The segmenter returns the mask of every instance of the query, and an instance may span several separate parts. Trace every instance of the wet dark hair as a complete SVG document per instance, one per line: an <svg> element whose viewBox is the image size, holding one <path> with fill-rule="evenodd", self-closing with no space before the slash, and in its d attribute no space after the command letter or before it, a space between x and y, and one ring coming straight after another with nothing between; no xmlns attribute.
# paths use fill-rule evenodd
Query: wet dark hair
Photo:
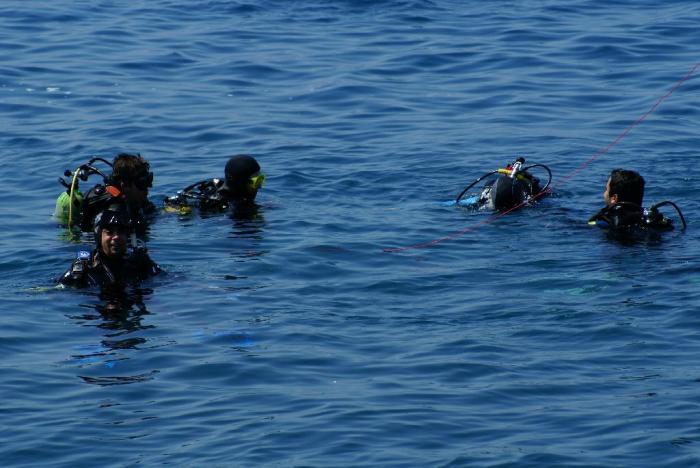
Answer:
<svg viewBox="0 0 700 468"><path fill-rule="evenodd" d="M136 155L125 153L119 153L114 159L112 173L112 181L122 187L126 184L136 183L144 178L149 184L152 179L152 175L149 170L151 165L142 157L138 154Z"/></svg>
<svg viewBox="0 0 700 468"><path fill-rule="evenodd" d="M609 196L617 195L617 202L625 202L634 203L641 206L643 201L645 182L644 178L637 172L618 168L613 170L610 175Z"/></svg>

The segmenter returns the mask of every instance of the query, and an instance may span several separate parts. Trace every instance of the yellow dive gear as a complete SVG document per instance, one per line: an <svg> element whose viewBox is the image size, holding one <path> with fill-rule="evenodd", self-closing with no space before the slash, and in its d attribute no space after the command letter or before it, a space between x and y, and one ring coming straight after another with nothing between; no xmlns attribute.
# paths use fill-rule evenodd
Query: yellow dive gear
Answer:
<svg viewBox="0 0 700 468"><path fill-rule="evenodd" d="M258 173L258 174L251 177L249 183L249 185L252 189L257 190L261 188L264 185L266 178L265 174L261 173Z"/></svg>
<svg viewBox="0 0 700 468"><path fill-rule="evenodd" d="M64 190L57 199L54 214L53 213L54 219L63 225L70 225L72 222L72 213L78 211L82 202L83 197L80 191L73 191L72 206L71 205L71 196L69 192Z"/></svg>

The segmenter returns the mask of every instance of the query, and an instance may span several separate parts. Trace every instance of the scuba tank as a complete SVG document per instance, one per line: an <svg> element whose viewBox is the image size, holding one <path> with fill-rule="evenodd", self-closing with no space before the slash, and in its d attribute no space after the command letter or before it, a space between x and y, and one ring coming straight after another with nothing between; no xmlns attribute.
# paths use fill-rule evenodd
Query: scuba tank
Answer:
<svg viewBox="0 0 700 468"><path fill-rule="evenodd" d="M83 196L79 189L78 184L77 183L72 190L70 185L68 185L65 191L60 194L56 201L53 217L59 224L70 226L73 222L73 214L78 214L83 200Z"/></svg>
<svg viewBox="0 0 700 468"><path fill-rule="evenodd" d="M481 176L465 187L455 200L456 205L461 203L470 189L483 180L491 178L484 186L479 196L469 199L472 203L480 207L485 206L492 210L505 211L519 206L547 191L552 181L552 174L550 169L542 164L532 164L524 167L525 159L520 157L504 168L497 169ZM529 170L538 167L547 171L548 179L544 187L540 187L540 180L532 175Z"/></svg>

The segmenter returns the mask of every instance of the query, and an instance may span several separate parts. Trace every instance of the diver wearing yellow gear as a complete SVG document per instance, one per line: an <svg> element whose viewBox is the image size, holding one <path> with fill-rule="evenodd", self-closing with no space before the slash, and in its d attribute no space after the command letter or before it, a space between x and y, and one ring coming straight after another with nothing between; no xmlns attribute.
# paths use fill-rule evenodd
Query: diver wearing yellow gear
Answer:
<svg viewBox="0 0 700 468"><path fill-rule="evenodd" d="M225 179L214 178L201 181L188 186L182 190L178 191L176 195L166 198L165 203L165 210L174 212L187 213L195 206L203 211L222 211L233 205L237 207L252 205L260 188L264 185L265 176L261 171L259 163L252 157L248 155L238 155L229 159L225 168Z"/></svg>

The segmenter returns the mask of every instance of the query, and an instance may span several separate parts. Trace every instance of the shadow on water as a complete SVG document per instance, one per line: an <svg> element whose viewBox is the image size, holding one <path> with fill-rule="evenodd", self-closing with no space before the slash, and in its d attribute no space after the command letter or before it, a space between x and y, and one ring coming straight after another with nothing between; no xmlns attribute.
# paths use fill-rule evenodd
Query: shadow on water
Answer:
<svg viewBox="0 0 700 468"><path fill-rule="evenodd" d="M233 221L232 237L248 238L256 240L262 240L262 234L264 230L265 224L264 212L257 203L251 203L249 204L242 204L233 206L229 213L229 218Z"/></svg>
<svg viewBox="0 0 700 468"><path fill-rule="evenodd" d="M195 207L194 212L179 215L180 221L184 222L192 220L195 215L203 219L217 218L221 216L227 216L233 223L232 237L252 238L260 240L265 226L264 210L260 204L254 203L237 203L220 210L201 210Z"/></svg>
<svg viewBox="0 0 700 468"><path fill-rule="evenodd" d="M79 325L98 328L104 332L99 344L79 346L76 353L70 356L82 367L100 368L102 372L112 372L119 361L129 360L121 354L127 350L137 350L148 342L145 337L133 335L156 326L143 324L144 320L150 313L143 301L154 292L150 289L135 288L128 290L113 288L103 288L97 295L98 303L79 305L90 311L67 316ZM112 375L94 376L78 375L84 382L101 386L129 384L152 379L159 371L155 370L149 372L135 375Z"/></svg>
<svg viewBox="0 0 700 468"><path fill-rule="evenodd" d="M674 238L685 234L685 229L656 230L656 229L635 227L626 229L601 229L601 233L605 238L609 242L613 245L618 245L622 247L638 247L654 249L660 249Z"/></svg>
<svg viewBox="0 0 700 468"><path fill-rule="evenodd" d="M240 249L235 249L230 252L230 256L234 262L239 263L263 257L267 252L259 248L259 244L262 242L265 225L265 220L263 212L258 204L254 203L234 207L229 213L229 218L232 222L229 238L239 240L245 242ZM223 277L227 280L247 280L248 276L227 274ZM257 286L245 285L240 285L233 289L240 291L249 291L257 289Z"/></svg>

